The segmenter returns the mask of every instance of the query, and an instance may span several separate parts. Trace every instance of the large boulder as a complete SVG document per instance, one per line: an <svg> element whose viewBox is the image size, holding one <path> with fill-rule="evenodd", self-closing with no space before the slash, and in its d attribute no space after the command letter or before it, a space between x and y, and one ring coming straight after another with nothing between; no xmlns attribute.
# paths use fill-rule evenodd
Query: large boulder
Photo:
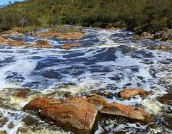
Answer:
<svg viewBox="0 0 172 134"><path fill-rule="evenodd" d="M24 110L29 110L38 112L41 117L49 121L53 121L54 122L65 130L74 132L76 134L81 134L81 133L85 134L90 133L94 124L98 112L97 109L92 104L88 103L86 99L82 98L72 98L64 100L56 100L45 98L39 98L37 99L36 99L27 104L24 108Z"/></svg>
<svg viewBox="0 0 172 134"><path fill-rule="evenodd" d="M112 115L121 116L136 120L141 121L147 123L151 121L151 116L148 112L141 108L132 106L127 106L122 104L116 103L112 103L110 104L109 104L104 107L100 110L100 113L105 114Z"/></svg>
<svg viewBox="0 0 172 134"><path fill-rule="evenodd" d="M124 89L120 92L120 96L124 99L128 99L137 95L143 96L148 95L150 95L152 92L137 88L133 88L129 89Z"/></svg>

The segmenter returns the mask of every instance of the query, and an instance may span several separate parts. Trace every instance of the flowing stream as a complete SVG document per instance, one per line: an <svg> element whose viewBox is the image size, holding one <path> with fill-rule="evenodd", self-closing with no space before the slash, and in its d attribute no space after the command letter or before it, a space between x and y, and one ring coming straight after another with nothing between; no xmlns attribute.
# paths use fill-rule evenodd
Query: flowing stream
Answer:
<svg viewBox="0 0 172 134"><path fill-rule="evenodd" d="M132 134L139 133L144 134L148 133L152 134L157 133L172 134L172 129L166 127L164 119L161 115L162 114L161 109L168 109L165 111L172 112L172 107L159 103L156 99L156 97L166 93L172 86L172 54L170 51L166 51L151 49L149 49L162 44L171 45L167 43L145 39L136 40L133 33L129 31L101 30L88 28L86 36L80 40L65 40L54 38L49 38L45 39L54 46L54 48L48 49L24 48L19 48L7 46L0 46L0 118L0 131L5 131L9 134L27 133L30 134L34 133L49 134L65 134L71 132L65 132L62 130L41 120L36 116L25 112L20 109L30 100L28 99L20 99L14 96L13 93L17 88L30 88L35 93L30 97L39 96L57 91L70 92L75 95L87 93L98 92L101 94L108 94L106 97L109 102L117 102L128 105L141 105L150 112L160 118L155 121L155 127L137 122L130 122L126 119L122 118L113 118L109 119L102 117L98 122L94 134L108 134L121 133ZM130 100L123 100L118 97L118 93L125 87L128 88L136 88L138 87L149 91L153 91L154 95L147 98L143 98L137 97ZM28 42L32 42L43 39L40 38L26 35L24 36L12 36L11 38ZM82 43L84 47L74 48L68 50L64 50L59 47L69 42ZM57 93L56 98L63 96ZM31 122L27 123L29 119Z"/></svg>

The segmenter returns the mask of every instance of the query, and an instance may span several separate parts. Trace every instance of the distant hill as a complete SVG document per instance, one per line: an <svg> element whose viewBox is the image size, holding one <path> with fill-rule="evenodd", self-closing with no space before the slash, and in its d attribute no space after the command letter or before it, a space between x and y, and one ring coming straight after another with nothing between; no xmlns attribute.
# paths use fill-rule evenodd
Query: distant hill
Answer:
<svg viewBox="0 0 172 134"><path fill-rule="evenodd" d="M126 27L127 29L137 31L135 32L148 31L153 32L161 30L165 27L172 28L172 0L27 0L23 2L17 2L13 4L0 9L0 31L12 29L10 28L14 27L39 26L48 26L60 24L68 24L85 26L104 27Z"/></svg>

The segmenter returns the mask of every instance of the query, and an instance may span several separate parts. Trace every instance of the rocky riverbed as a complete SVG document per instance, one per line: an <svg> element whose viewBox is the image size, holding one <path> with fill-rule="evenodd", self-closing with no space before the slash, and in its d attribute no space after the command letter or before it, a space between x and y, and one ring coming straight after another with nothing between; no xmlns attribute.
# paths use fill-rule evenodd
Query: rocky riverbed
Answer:
<svg viewBox="0 0 172 134"><path fill-rule="evenodd" d="M165 42L146 39L135 39L135 35L133 32L117 29L102 29L86 28L82 31L71 33L51 33L46 29L41 30L34 33L21 34L17 33L0 34L0 105L0 134L26 134L58 134L83 133L106 134L114 133L127 134L139 133L144 134L161 133L168 134L172 133L172 100L171 96L172 80L172 59L171 46L170 42Z"/></svg>

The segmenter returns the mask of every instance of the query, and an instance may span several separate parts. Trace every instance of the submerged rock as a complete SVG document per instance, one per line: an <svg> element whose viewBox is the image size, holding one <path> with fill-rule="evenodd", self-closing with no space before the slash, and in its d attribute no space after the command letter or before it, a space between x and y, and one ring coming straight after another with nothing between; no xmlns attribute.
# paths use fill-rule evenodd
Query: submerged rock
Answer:
<svg viewBox="0 0 172 134"><path fill-rule="evenodd" d="M77 43L69 43L64 45L60 48L68 50L74 47L82 47L84 45Z"/></svg>
<svg viewBox="0 0 172 134"><path fill-rule="evenodd" d="M124 89L120 92L120 96L124 99L128 99L137 95L143 96L152 94L152 92L137 88L132 88L130 89Z"/></svg>
<svg viewBox="0 0 172 134"><path fill-rule="evenodd" d="M116 103L112 103L110 104L109 104L104 107L100 110L100 113L105 114L112 115L121 116L129 118L136 120L137 120L148 123L149 122L151 121L151 116L148 112L141 108L132 106L127 106L122 104Z"/></svg>
<svg viewBox="0 0 172 134"><path fill-rule="evenodd" d="M48 121L52 121L56 123L57 125L61 127L65 130L74 132L76 134L85 133L85 134L89 133L92 129L93 126L98 112L94 106L86 101L86 99L82 98L72 98L64 100L54 100L46 98L39 98L32 101L24 107L24 110L29 110L38 112L41 117L47 119Z"/></svg>

